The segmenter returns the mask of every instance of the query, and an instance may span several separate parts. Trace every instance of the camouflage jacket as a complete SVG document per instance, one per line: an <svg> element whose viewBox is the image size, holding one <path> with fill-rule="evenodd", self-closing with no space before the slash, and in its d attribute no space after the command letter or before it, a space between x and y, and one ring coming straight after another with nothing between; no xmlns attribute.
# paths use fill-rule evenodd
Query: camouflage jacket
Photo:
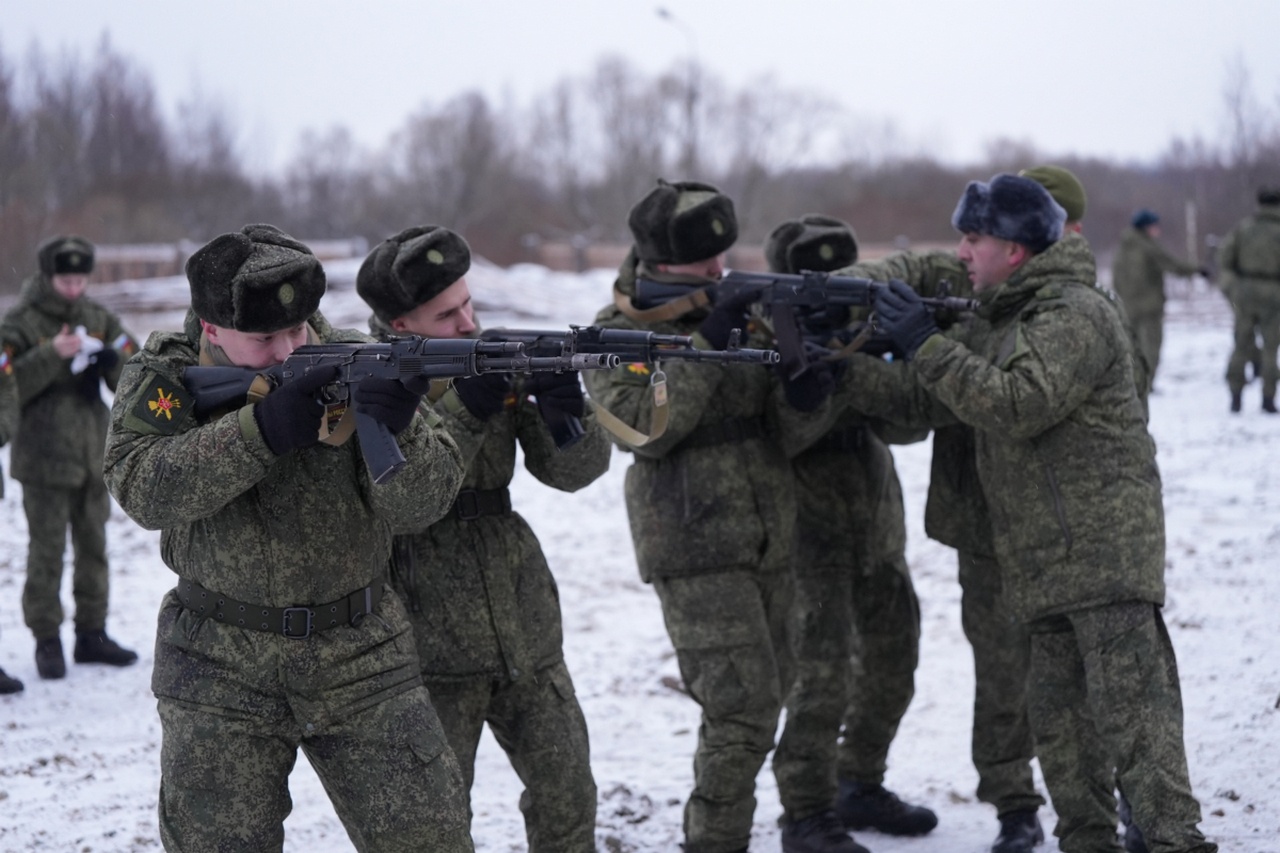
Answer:
<svg viewBox="0 0 1280 853"><path fill-rule="evenodd" d="M934 335L919 349L911 370L924 394L974 428L978 475L987 499L1010 606L1023 620L1127 599L1162 603L1165 536L1160 477L1134 377L1128 335L1107 296L1094 286L1097 272L1087 242L1066 238L1028 261L1007 283L981 294L982 306L967 335Z"/></svg>
<svg viewBox="0 0 1280 853"><path fill-rule="evenodd" d="M1221 277L1220 285L1235 307L1250 312L1264 313L1280 303L1280 206L1259 206L1257 213L1242 220L1224 239L1219 254Z"/></svg>
<svg viewBox="0 0 1280 853"><path fill-rule="evenodd" d="M701 364L672 360L662 363L669 403L669 421L664 435L639 449L619 444L636 458L626 474L626 501L639 570L643 579L788 566L795 515L793 480L785 442L794 425L773 371L758 366ZM593 401L636 429L647 432L654 410L653 371L644 365L624 365L611 371L589 371L583 376ZM597 315L595 323L606 327L644 329L666 334L692 335L702 347L708 343L697 333L703 314L697 310L670 321L640 323L612 304ZM633 253L622 265L614 290L626 298L633 296L637 266ZM760 328L751 328L744 347L767 347L772 336ZM726 429L740 429L749 433L741 440L718 440L712 436Z"/></svg>
<svg viewBox="0 0 1280 853"><path fill-rule="evenodd" d="M562 625L557 586L534 532L520 514L513 511L464 521L452 512L424 529L399 536L393 583L409 608L423 675L430 679L482 676L519 680L562 660ZM503 412L482 422L470 414L451 390L435 404L464 453L465 474L461 490L507 489L515 473L517 444L522 452L525 468L544 484L564 492L574 492L597 480L608 469L612 446L588 407L582 422L586 434L570 448L559 451L518 377ZM411 557L402 559L402 543L411 547ZM376 323L374 334L385 333Z"/></svg>
<svg viewBox="0 0 1280 853"><path fill-rule="evenodd" d="M1123 303L1129 317L1136 319L1162 314L1165 302L1164 277L1166 272L1182 276L1193 276L1199 268L1173 256L1153 238L1141 230L1130 227L1123 232L1112 263L1112 287Z"/></svg>
<svg viewBox="0 0 1280 853"><path fill-rule="evenodd" d="M110 413L100 397L99 383L92 373L71 374L72 359L62 359L54 349L52 340L66 324L72 330L83 325L88 335L117 350L119 361L103 378L114 391L125 361L137 350L137 343L125 332L117 316L85 296L70 302L55 291L45 274L35 274L24 282L19 299L0 323L0 344L13 365L21 411L20 423L11 452L12 475L17 481L56 487L75 487L84 484L89 477L102 477L103 447Z"/></svg>
<svg viewBox="0 0 1280 853"><path fill-rule="evenodd" d="M6 445L14 434L18 423L19 409L17 390L11 363L6 353L0 350L0 447ZM4 479L2 467L0 470L0 498L4 497Z"/></svg>
<svg viewBox="0 0 1280 853"><path fill-rule="evenodd" d="M394 529L418 529L438 519L450 507L463 473L460 452L436 415L425 408L396 439L409 463L388 483L376 487L368 476L356 436L339 446L317 445L277 457L269 450L258 429L251 404L206 421L194 416L191 397L181 384L182 370L199 362L199 321L189 312L184 332L154 334L121 375L106 447L107 485L122 508L144 529L161 529L161 557L178 576L236 600L273 607L326 604L384 578ZM300 640L224 624L178 607L171 592L162 611L152 686L157 695L260 715L295 715L315 724L360 710L421 683L407 616L392 594L358 627L340 626ZM318 312L309 319L316 336L323 342L368 341L359 331L334 330Z"/></svg>

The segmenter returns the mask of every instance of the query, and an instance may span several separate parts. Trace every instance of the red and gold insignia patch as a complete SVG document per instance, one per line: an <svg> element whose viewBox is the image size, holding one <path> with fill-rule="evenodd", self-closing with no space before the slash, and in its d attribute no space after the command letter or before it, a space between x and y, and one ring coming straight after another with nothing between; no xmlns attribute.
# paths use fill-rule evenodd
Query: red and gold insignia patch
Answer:
<svg viewBox="0 0 1280 853"><path fill-rule="evenodd" d="M163 389L158 387L156 391L156 397L147 401L148 408L153 416L158 419L162 417L171 421L173 417L174 409L182 409L182 403L180 399L175 399L173 392L166 393Z"/></svg>
<svg viewBox="0 0 1280 853"><path fill-rule="evenodd" d="M641 363L630 363L625 366L628 372L634 374L641 376L648 376L652 373L651 369L647 364Z"/></svg>
<svg viewBox="0 0 1280 853"><path fill-rule="evenodd" d="M134 397L125 422L126 427L148 434L175 434L193 412L193 402L189 393L179 384L158 375L153 375L149 383L141 388Z"/></svg>
<svg viewBox="0 0 1280 853"><path fill-rule="evenodd" d="M13 374L13 366L9 351L7 349L0 352L0 374L9 375Z"/></svg>

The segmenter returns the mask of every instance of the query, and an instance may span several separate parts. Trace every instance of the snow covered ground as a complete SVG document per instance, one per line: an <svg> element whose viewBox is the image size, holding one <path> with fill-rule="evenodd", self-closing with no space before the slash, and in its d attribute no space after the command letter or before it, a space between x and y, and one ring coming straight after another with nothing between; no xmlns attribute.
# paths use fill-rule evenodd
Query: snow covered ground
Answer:
<svg viewBox="0 0 1280 853"><path fill-rule="evenodd" d="M1280 420L1260 414L1258 385L1249 386L1244 414L1230 417L1222 375L1229 350L1229 313L1217 294L1195 291L1172 307L1150 426L1159 443L1168 518L1168 604L1165 611L1181 670L1192 781L1205 810L1204 830L1229 853L1280 851L1280 477L1275 456ZM0 509L0 666L27 683L26 693L0 699L0 851L142 851L159 849L155 818L160 731L149 683L156 608L174 578L158 557L158 533L141 530L116 508L109 525L112 578L111 634L143 655L139 665L122 670L71 665L65 681L43 682L35 675L31 640L19 613L27 537L18 484L9 479ZM572 496L551 492L521 472L513 485L514 503L538 532L561 587L568 659L590 727L599 792L598 846L609 852L677 850L698 722L697 705L670 686L679 676L654 593L637 577L622 498L622 477L630 459L619 452L602 480ZM893 747L887 784L905 797L936 809L939 827L923 839L898 839L866 831L857 838L876 853L979 853L988 849L996 828L993 811L973 797L977 779L969 759L973 665L961 629L953 552L924 537L921 524L930 453L928 442L894 449L908 504L909 557L922 607L923 635L916 695ZM470 277L487 326L545 327L587 322L608 299L608 271L572 277L528 266L507 271L481 266ZM524 850L518 781L495 742L486 735L479 757L473 796L477 850ZM287 823L287 852L335 853L352 847L304 758L290 780L295 807ZM351 291L354 264L334 264L323 311L342 325L363 326L366 313ZM767 764L759 778L753 851L779 850L776 787ZM136 333L175 326L182 314L172 311L126 317ZM506 308L515 300L536 307L519 315ZM156 284L170 293L186 284L173 280ZM63 597L71 608L69 579ZM1041 850L1058 850L1052 838Z"/></svg>

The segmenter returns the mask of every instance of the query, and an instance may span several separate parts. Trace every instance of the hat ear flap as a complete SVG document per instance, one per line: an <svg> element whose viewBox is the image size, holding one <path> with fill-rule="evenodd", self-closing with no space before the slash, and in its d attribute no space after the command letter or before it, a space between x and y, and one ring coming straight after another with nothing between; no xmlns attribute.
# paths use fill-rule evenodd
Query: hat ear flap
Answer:
<svg viewBox="0 0 1280 853"><path fill-rule="evenodd" d="M232 298L228 284L252 253L254 244L244 233L236 232L220 235L193 254L186 263L186 273L191 286L193 309L202 319L234 317Z"/></svg>

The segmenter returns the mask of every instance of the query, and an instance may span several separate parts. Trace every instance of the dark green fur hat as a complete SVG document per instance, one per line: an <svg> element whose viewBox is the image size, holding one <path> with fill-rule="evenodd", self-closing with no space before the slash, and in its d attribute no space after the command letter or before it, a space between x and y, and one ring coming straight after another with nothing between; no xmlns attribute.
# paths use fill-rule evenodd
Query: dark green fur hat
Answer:
<svg viewBox="0 0 1280 853"><path fill-rule="evenodd" d="M198 317L211 324L244 332L272 332L298 325L315 313L327 286L322 266L308 247L272 225L248 224L238 232L220 235L193 254L185 265L191 291L192 307Z"/></svg>
<svg viewBox="0 0 1280 853"><path fill-rule="evenodd" d="M795 220L789 220L778 225L767 238L764 251L771 272L795 274L805 270L827 272L848 266L856 262L858 255L856 236L852 227L843 221L819 214L806 214Z"/></svg>
<svg viewBox="0 0 1280 853"><path fill-rule="evenodd" d="M1042 252L1062 237L1067 214L1041 184L1030 178L1001 173L994 176L989 183L973 181L968 184L952 216L952 226L962 233L974 233L992 236L1027 246L1034 253Z"/></svg>
<svg viewBox="0 0 1280 853"><path fill-rule="evenodd" d="M695 182L679 182L672 184L660 179L657 186L631 209L628 222L639 260L651 264L685 264L709 259L726 251L737 241L738 229L732 201L712 185Z"/></svg>
<svg viewBox="0 0 1280 853"><path fill-rule="evenodd" d="M43 242L38 249L38 264L41 273L48 277L64 274L80 274L87 275L93 271L95 249L92 243L80 236L56 236Z"/></svg>
<svg viewBox="0 0 1280 853"><path fill-rule="evenodd" d="M356 288L359 295L381 320L388 323L430 300L463 277L471 267L470 247L460 235L444 227L426 225L406 229L376 246L363 262L357 276Z"/></svg>

